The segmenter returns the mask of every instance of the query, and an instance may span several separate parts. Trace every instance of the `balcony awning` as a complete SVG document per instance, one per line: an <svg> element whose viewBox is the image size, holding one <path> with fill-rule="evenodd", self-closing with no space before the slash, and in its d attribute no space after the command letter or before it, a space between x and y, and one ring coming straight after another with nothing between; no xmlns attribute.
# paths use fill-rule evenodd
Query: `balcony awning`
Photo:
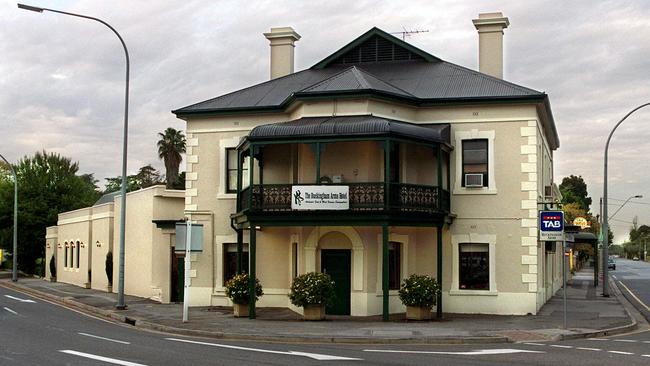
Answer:
<svg viewBox="0 0 650 366"><path fill-rule="evenodd" d="M246 138L250 141L261 141L309 138L328 138L389 136L434 143L440 143L450 147L450 124L416 124L368 115L360 116L314 117L304 117L296 120L262 125L255 127Z"/></svg>

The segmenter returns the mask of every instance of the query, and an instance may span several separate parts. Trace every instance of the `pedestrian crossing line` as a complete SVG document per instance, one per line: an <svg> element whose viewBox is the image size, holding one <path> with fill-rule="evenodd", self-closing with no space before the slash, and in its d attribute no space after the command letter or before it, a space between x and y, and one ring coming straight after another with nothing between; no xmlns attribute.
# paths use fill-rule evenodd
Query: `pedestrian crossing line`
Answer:
<svg viewBox="0 0 650 366"><path fill-rule="evenodd" d="M550 347L561 348L566 349L570 349L574 348L573 346L561 345L550 345Z"/></svg>
<svg viewBox="0 0 650 366"><path fill-rule="evenodd" d="M613 341L618 342L635 343L639 341L635 340L619 339L614 339Z"/></svg>
<svg viewBox="0 0 650 366"><path fill-rule="evenodd" d="M580 347L576 347L577 350L581 350L594 351L602 351L602 349L596 348Z"/></svg>
<svg viewBox="0 0 650 366"><path fill-rule="evenodd" d="M539 346L546 346L546 344L537 343L527 342L526 343L522 343L526 345Z"/></svg>
<svg viewBox="0 0 650 366"><path fill-rule="evenodd" d="M645 355L641 355L641 357L649 357L650 359L650 354L643 354Z"/></svg>
<svg viewBox="0 0 650 366"><path fill-rule="evenodd" d="M609 341L609 339L597 338L589 338L586 340L595 341Z"/></svg>

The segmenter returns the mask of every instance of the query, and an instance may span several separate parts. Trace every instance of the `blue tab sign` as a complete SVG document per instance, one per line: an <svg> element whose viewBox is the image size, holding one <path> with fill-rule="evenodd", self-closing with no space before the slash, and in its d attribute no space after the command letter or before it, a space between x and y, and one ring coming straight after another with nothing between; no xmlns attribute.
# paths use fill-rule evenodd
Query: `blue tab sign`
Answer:
<svg viewBox="0 0 650 366"><path fill-rule="evenodd" d="M540 241L562 241L564 238L564 211L540 211L539 222Z"/></svg>

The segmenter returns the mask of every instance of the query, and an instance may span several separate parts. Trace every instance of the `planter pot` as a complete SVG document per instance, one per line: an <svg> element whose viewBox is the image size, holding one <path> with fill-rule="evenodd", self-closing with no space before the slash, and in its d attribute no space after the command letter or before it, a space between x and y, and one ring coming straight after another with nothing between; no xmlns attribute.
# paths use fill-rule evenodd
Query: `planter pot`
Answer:
<svg viewBox="0 0 650 366"><path fill-rule="evenodd" d="M409 320L427 320L431 319L431 308L427 307L411 306L407 306L406 309L406 318Z"/></svg>
<svg viewBox="0 0 650 366"><path fill-rule="evenodd" d="M248 317L249 315L249 305L247 304L233 304L233 313L235 317Z"/></svg>
<svg viewBox="0 0 650 366"><path fill-rule="evenodd" d="M304 315L303 313L304 320L314 321L323 320L325 319L325 306L321 304L316 304L312 305L309 305L305 307L304 308Z"/></svg>

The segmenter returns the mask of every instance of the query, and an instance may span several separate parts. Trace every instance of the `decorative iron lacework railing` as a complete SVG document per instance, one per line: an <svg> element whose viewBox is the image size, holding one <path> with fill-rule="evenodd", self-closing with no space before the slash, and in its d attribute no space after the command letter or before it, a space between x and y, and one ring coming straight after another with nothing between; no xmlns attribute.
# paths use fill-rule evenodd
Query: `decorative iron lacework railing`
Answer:
<svg viewBox="0 0 650 366"><path fill-rule="evenodd" d="M346 184L349 188L349 203L350 211L383 211L432 213L439 212L448 212L450 208L449 192L434 186L399 183L390 183L388 201L385 200L385 184L381 182L369 182L367 183L350 183ZM244 188L239 195L240 207L245 210L249 209L254 212L291 211L292 189L292 184L266 184L262 185L253 185L252 190L252 200L250 187Z"/></svg>

